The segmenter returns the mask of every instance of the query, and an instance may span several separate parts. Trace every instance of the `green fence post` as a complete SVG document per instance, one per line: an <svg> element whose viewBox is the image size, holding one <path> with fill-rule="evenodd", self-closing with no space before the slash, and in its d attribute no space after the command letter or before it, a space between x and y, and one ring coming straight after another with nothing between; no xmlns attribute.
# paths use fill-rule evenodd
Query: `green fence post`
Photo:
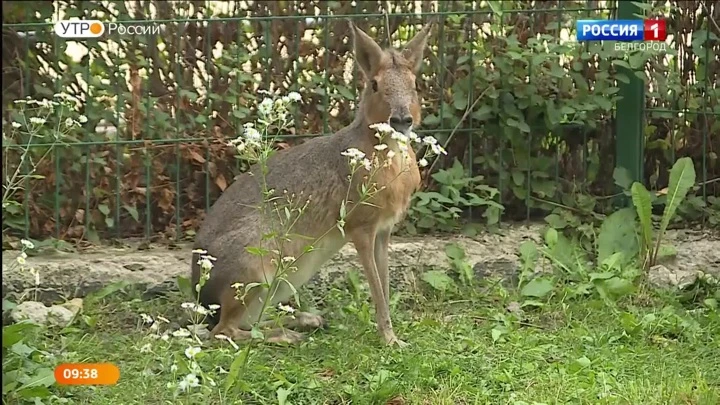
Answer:
<svg viewBox="0 0 720 405"><path fill-rule="evenodd" d="M618 73L623 74L630 80L626 83L618 82L619 95L623 98L617 102L616 109L616 167L626 168L632 181L642 181L643 176L644 136L643 132L644 124L644 100L645 82L630 69L618 66ZM618 19L637 19L636 14L640 14L642 10L632 1L618 1ZM624 205L628 202L625 198L619 202Z"/></svg>

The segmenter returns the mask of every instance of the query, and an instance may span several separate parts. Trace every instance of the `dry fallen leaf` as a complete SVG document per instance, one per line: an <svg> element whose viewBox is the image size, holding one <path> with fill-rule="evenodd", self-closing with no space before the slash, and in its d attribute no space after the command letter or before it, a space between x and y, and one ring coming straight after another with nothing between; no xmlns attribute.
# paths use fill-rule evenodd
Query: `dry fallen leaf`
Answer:
<svg viewBox="0 0 720 405"><path fill-rule="evenodd" d="M223 174L219 174L216 178L215 181L216 185L223 191L227 188L227 182Z"/></svg>

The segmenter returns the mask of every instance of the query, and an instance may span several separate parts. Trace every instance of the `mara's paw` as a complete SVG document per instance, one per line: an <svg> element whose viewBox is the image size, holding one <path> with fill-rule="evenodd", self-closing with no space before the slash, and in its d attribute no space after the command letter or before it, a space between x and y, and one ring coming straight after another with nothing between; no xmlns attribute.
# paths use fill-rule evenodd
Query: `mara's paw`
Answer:
<svg viewBox="0 0 720 405"><path fill-rule="evenodd" d="M397 338L394 334L389 334L391 335L386 335L384 338L386 345L395 348L397 348L401 349L406 347L410 345L409 344Z"/></svg>
<svg viewBox="0 0 720 405"><path fill-rule="evenodd" d="M282 329L284 330L279 330L266 338L266 342L276 344L293 345L297 344L301 342L305 339L305 335L301 333L288 329Z"/></svg>
<svg viewBox="0 0 720 405"><path fill-rule="evenodd" d="M295 314L295 323L294 321L295 329L302 331L312 331L318 329L324 328L326 326L326 322L322 316L314 314L307 312L299 312Z"/></svg>

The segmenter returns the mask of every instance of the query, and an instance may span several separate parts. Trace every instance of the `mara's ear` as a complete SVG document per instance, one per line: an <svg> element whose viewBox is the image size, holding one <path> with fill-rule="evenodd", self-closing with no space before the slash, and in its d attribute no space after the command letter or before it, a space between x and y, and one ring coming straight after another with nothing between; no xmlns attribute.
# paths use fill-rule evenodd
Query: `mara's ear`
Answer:
<svg viewBox="0 0 720 405"><path fill-rule="evenodd" d="M361 68L367 78L369 78L380 62L383 52L381 47L369 36L365 32L359 28L350 20L348 20L351 33L351 38L353 43L355 59Z"/></svg>
<svg viewBox="0 0 720 405"><path fill-rule="evenodd" d="M404 57L409 61L415 72L419 70L422 63L424 52L430 32L436 23L436 18L432 18L405 46L402 52Z"/></svg>

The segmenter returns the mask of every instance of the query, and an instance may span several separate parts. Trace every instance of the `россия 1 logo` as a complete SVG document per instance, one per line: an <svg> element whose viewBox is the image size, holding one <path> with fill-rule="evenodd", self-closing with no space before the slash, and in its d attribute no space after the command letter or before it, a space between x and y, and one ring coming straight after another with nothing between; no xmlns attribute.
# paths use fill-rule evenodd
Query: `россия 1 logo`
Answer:
<svg viewBox="0 0 720 405"><path fill-rule="evenodd" d="M623 42L640 41L665 41L667 37L666 26L665 20L657 19L650 20L578 20L576 25L578 41L619 41Z"/></svg>
<svg viewBox="0 0 720 405"><path fill-rule="evenodd" d="M54 26L54 30L57 35L62 38L97 38L101 36L105 33L105 26L103 22L95 20L65 20L56 22Z"/></svg>

